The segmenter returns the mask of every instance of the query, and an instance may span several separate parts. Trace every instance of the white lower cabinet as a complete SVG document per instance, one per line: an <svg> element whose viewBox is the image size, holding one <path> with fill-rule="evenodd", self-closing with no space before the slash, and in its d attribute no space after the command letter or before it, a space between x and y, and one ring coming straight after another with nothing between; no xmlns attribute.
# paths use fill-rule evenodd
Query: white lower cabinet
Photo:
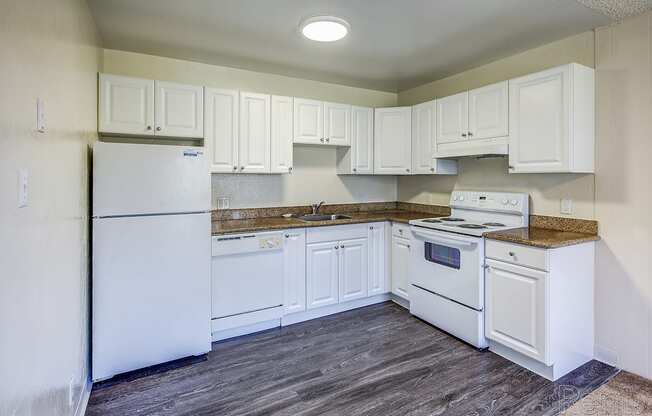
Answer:
<svg viewBox="0 0 652 416"><path fill-rule="evenodd" d="M307 309L313 309L319 307L335 304L339 302L339 264L338 260L339 241L332 242L327 242L308 244L306 247L306 260L307 266L306 270L307 288Z"/></svg>
<svg viewBox="0 0 652 416"><path fill-rule="evenodd" d="M367 297L368 275L368 238L363 238L344 241L340 242L339 255L339 301L344 302Z"/></svg>
<svg viewBox="0 0 652 416"><path fill-rule="evenodd" d="M594 242L551 249L545 249L492 240L487 240L485 248L486 261L485 282L485 332L491 350L548 379L555 380L593 359L594 343L594 311L593 307L594 277Z"/></svg>
<svg viewBox="0 0 652 416"><path fill-rule="evenodd" d="M397 236L392 236L391 261L391 271L392 293L407 300L409 299L408 292L409 281L408 274L408 270L410 247L410 239Z"/></svg>
<svg viewBox="0 0 652 416"><path fill-rule="evenodd" d="M285 244L284 245L284 309L286 314L305 311L306 309L306 233L305 229L293 229L284 233Z"/></svg>
<svg viewBox="0 0 652 416"><path fill-rule="evenodd" d="M525 355L549 365L550 363L547 342L549 338L549 323L547 305L548 276L546 272L491 260L487 260L486 285L486 305L488 313L486 319L486 333L488 337Z"/></svg>
<svg viewBox="0 0 652 416"><path fill-rule="evenodd" d="M382 222L377 223L368 224L368 255L369 253L368 267L369 271L368 276L368 294L370 296L388 293L389 289L386 284L387 270L386 240L385 236L386 230L386 224Z"/></svg>

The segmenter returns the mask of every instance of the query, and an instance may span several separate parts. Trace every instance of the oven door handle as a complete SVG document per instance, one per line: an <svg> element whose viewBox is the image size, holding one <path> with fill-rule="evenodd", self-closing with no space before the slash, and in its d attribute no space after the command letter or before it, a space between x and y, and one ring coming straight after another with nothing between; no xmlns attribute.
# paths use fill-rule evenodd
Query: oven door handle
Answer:
<svg viewBox="0 0 652 416"><path fill-rule="evenodd" d="M433 234L413 229L413 233L423 238L429 242L440 244L444 244L451 245L459 247L471 247L477 244L477 242L451 236L443 236L439 235L435 236Z"/></svg>

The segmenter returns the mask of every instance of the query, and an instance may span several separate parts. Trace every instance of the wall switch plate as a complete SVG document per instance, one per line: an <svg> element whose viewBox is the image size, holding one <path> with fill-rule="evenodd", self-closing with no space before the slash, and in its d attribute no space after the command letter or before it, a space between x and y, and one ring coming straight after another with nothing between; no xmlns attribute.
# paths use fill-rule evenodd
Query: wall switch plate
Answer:
<svg viewBox="0 0 652 416"><path fill-rule="evenodd" d="M572 205L572 200L570 199L562 199L561 202L560 213L562 214L571 215L573 210Z"/></svg>
<svg viewBox="0 0 652 416"><path fill-rule="evenodd" d="M26 169L19 169L18 174L18 208L23 208L28 206L29 177L29 171Z"/></svg>
<svg viewBox="0 0 652 416"><path fill-rule="evenodd" d="M46 131L45 104L44 101L38 97L37 102L37 111L36 124L36 128L38 132L43 133Z"/></svg>

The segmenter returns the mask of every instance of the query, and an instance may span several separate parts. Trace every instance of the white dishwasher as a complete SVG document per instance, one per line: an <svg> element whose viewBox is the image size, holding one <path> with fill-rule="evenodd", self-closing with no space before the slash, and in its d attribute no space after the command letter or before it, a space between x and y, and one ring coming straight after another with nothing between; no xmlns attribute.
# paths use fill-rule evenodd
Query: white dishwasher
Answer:
<svg viewBox="0 0 652 416"><path fill-rule="evenodd" d="M214 340L222 339L239 335L232 331L236 328L240 328L268 322L267 327L279 326L274 323L280 319L283 313L284 240L282 232L262 232L259 233L213 236L212 241L212 330Z"/></svg>

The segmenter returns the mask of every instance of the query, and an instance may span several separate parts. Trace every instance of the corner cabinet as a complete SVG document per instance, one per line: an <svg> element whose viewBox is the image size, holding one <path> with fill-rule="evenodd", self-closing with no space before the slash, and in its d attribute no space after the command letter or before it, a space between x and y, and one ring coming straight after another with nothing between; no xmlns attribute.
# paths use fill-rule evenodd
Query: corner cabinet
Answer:
<svg viewBox="0 0 652 416"><path fill-rule="evenodd" d="M99 117L98 130L102 134L191 138L204 138L204 87L183 84L105 74L99 74Z"/></svg>
<svg viewBox="0 0 652 416"><path fill-rule="evenodd" d="M594 70L578 64L570 64L514 79L509 81L510 132L509 173L594 173L595 123L595 99Z"/></svg>
<svg viewBox="0 0 652 416"><path fill-rule="evenodd" d="M392 107L390 108L376 108L374 114L374 174L399 175L411 175L412 157L411 143L412 139L412 107Z"/></svg>
<svg viewBox="0 0 652 416"><path fill-rule="evenodd" d="M337 153L337 174L363 174L368 175L373 174L373 154L374 128L373 124L374 114L374 108L351 106L351 145L349 148L343 147L338 148Z"/></svg>

